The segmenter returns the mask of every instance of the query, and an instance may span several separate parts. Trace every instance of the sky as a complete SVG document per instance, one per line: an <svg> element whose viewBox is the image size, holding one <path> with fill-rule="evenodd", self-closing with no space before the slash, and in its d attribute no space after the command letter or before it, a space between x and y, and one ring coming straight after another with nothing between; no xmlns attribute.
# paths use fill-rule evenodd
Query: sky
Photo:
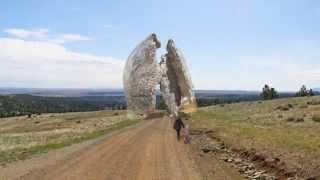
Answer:
<svg viewBox="0 0 320 180"><path fill-rule="evenodd" d="M159 1L151 0L89 0L1 0L0 5L0 87L61 88L122 88L122 72L127 57L137 44L151 33L156 33L163 46L158 54L164 53L164 46L169 38L174 39L178 48L182 51L187 61L195 89L244 90L260 90L266 83L281 91L297 91L303 83L309 87L320 87L320 1L314 0L227 0L223 1L207 0L163 0Z"/></svg>

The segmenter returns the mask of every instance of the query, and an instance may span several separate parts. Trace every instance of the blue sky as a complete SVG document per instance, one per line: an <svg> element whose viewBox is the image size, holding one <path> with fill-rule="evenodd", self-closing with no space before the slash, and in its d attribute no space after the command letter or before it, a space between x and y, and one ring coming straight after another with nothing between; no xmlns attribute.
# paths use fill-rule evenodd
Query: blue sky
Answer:
<svg viewBox="0 0 320 180"><path fill-rule="evenodd" d="M32 87L85 88L117 88L122 87L122 70L124 62L131 51L138 43L151 33L155 32L164 45L169 38L173 38L186 57L193 81L196 89L232 89L257 90L267 83L282 91L298 89L302 84L312 87L320 87L320 1L313 0L297 1L292 0L274 1L251 0L201 1L181 0L171 1L167 0L155 1L150 0L130 1L112 1L94 0L90 1L60 0L1 0L0 8L0 87ZM159 53L164 53L164 48Z"/></svg>

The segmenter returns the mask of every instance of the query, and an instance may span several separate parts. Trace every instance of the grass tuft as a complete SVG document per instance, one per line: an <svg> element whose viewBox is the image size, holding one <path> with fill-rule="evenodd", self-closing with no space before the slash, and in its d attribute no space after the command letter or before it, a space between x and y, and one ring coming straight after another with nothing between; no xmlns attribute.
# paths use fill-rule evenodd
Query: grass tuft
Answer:
<svg viewBox="0 0 320 180"><path fill-rule="evenodd" d="M320 116L318 115L314 115L312 118L313 121L319 123L320 123Z"/></svg>

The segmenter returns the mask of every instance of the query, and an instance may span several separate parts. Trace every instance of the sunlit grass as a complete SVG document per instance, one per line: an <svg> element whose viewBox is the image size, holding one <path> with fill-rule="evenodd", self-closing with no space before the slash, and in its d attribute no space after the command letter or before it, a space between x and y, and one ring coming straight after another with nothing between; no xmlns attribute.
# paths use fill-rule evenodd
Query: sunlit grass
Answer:
<svg viewBox="0 0 320 180"><path fill-rule="evenodd" d="M52 149L56 149L99 137L109 132L132 125L139 121L136 119L130 120L126 118L125 112L103 111L99 111L95 112L77 113L53 114L49 114L38 116L31 118L22 117L1 119L0 126L0 162L5 163L17 160L25 159L35 154L45 153Z"/></svg>
<svg viewBox="0 0 320 180"><path fill-rule="evenodd" d="M192 126L195 128L212 128L216 130L218 135L226 141L240 148L253 148L263 150L267 149L270 150L307 154L316 154L320 155L320 136L318 135L320 131L320 123L315 122L315 117L319 117L320 107L318 103L313 102L320 102L320 97L308 97L304 98L293 98L259 102L246 102L242 103L228 104L222 107L218 105L204 108L200 108L198 112L192 114ZM287 119L291 117L300 121L287 121ZM289 110L282 108L278 107L289 107Z"/></svg>

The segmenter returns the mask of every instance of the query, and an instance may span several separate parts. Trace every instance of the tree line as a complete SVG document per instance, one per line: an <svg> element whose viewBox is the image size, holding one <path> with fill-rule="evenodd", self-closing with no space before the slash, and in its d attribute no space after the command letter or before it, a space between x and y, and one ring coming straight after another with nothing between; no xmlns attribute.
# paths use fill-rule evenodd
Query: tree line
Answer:
<svg viewBox="0 0 320 180"><path fill-rule="evenodd" d="M240 102L247 101L268 100L279 98L298 97L320 95L319 92L315 92L311 89L307 89L307 88L304 84L296 93L288 92L279 92L273 87L268 86L270 85L265 84L262 88L262 90L260 94L259 93L255 94L256 93L248 94L219 94L221 95L213 94L209 94L205 96L197 96L197 93L196 96L198 106L202 107L203 106L208 106L222 104L226 104Z"/></svg>
<svg viewBox="0 0 320 180"><path fill-rule="evenodd" d="M125 98L121 96L99 96L77 97L47 97L27 95L22 94L20 95L10 95L4 96L0 95L0 117L7 117L27 115L33 114L50 113L80 112L87 111L94 111L106 109L126 109L126 105Z"/></svg>
<svg viewBox="0 0 320 180"><path fill-rule="evenodd" d="M276 88L270 87L270 86L266 84L262 89L262 91L260 95L263 100L269 100L279 98L279 93L274 89ZM299 91L295 93L295 96L298 97L310 96L314 96L315 94L311 88L309 89L304 85L303 84Z"/></svg>
<svg viewBox="0 0 320 180"><path fill-rule="evenodd" d="M49 97L35 96L23 94L18 95L0 95L0 117L6 117L28 115L34 114L49 113L81 112L86 111L94 111L106 109L117 110L126 109L126 101L124 96L96 96L74 97ZM235 94L221 93L217 94L213 93L204 93L196 94L196 98L198 106L208 106L220 104L226 104L245 101L267 100L274 99L281 97L298 97L319 95L319 93L309 89L304 85L295 93L280 93L274 88L266 84L263 87L261 93L257 92L255 93L241 94L233 93ZM166 109L166 106L161 96L157 96L157 109Z"/></svg>

